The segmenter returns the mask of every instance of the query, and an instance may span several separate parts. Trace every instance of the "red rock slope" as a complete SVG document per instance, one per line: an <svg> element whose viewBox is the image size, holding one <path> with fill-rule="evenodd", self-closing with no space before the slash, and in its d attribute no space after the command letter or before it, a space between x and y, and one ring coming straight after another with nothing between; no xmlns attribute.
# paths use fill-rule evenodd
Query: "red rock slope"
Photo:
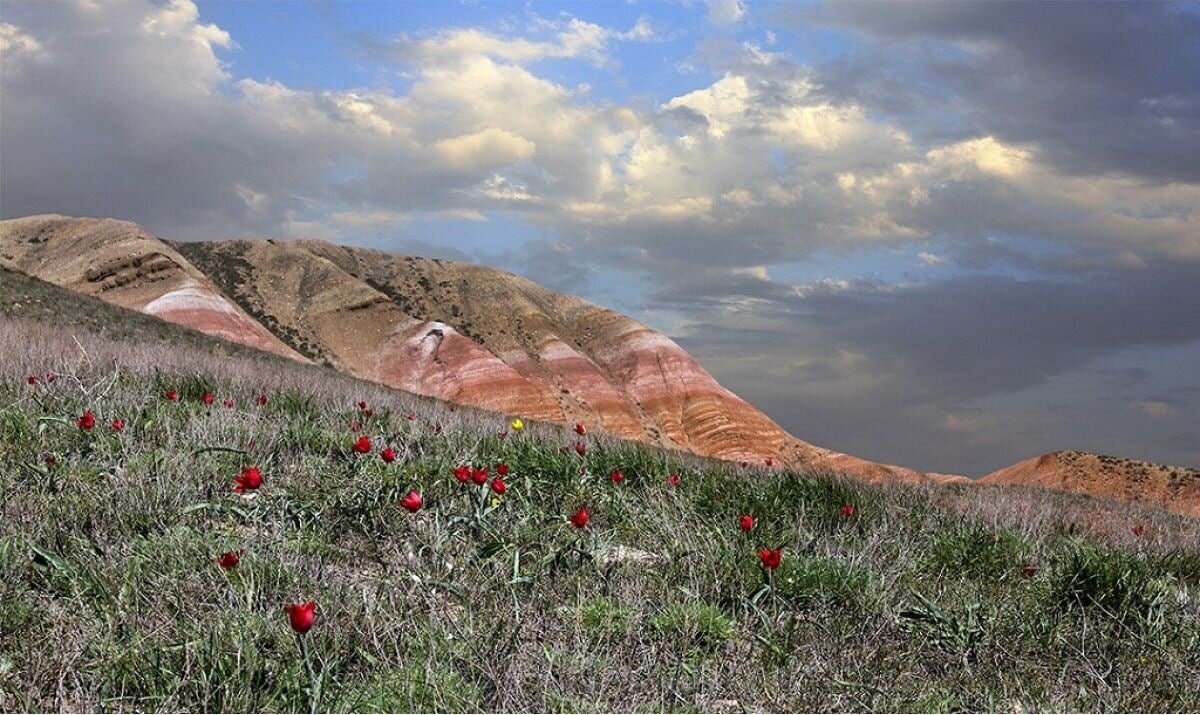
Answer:
<svg viewBox="0 0 1200 715"><path fill-rule="evenodd" d="M1078 451L1060 451L1029 459L992 473L979 480L980 484L1035 486L1130 502L1137 502L1161 506L1182 513L1200 517L1200 470L1169 466L1123 458Z"/></svg>

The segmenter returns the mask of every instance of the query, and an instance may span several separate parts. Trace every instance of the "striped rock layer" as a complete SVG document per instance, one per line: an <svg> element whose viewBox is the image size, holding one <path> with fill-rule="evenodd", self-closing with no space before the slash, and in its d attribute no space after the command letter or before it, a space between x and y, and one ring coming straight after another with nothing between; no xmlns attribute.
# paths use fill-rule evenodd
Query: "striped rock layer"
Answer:
<svg viewBox="0 0 1200 715"><path fill-rule="evenodd" d="M0 265L96 298L228 340L300 361L325 364L352 375L402 390L536 420L583 425L626 438L728 460L823 470L874 482L949 483L971 480L872 462L810 444L788 434L764 414L722 386L674 341L631 318L496 269L450 261L412 257L315 241L247 240L185 243L161 240L129 221L47 215L0 221ZM1026 484L1159 505L1200 516L1200 471L1077 452L1059 452L1022 462L978 480L986 484Z"/></svg>

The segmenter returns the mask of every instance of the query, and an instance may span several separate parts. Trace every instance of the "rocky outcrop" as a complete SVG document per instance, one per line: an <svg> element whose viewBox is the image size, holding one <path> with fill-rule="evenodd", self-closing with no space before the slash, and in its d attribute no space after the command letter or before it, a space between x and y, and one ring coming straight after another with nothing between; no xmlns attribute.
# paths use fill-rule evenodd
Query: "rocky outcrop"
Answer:
<svg viewBox="0 0 1200 715"><path fill-rule="evenodd" d="M982 484L1035 486L1130 502L1149 504L1200 517L1200 470L1159 464L1086 452L1059 451L1026 460L987 475L978 481Z"/></svg>

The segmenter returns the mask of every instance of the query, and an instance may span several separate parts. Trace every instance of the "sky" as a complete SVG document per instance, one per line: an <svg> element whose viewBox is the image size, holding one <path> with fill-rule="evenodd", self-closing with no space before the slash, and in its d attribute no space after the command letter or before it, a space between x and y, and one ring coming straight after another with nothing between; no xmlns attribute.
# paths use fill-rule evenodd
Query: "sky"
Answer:
<svg viewBox="0 0 1200 715"><path fill-rule="evenodd" d="M690 2L99 2L80 0L0 4L0 217L53 213L124 218L168 238L304 237L498 266L634 316L675 338L721 381L802 439L854 455L926 470L976 476L1054 449L1081 449L1200 468L1200 3L1056 3Z"/></svg>

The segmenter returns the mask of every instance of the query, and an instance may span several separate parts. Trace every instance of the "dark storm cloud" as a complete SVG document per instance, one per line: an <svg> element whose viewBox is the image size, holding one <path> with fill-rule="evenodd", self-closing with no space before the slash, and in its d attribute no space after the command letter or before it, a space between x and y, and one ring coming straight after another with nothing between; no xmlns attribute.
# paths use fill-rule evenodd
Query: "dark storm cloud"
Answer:
<svg viewBox="0 0 1200 715"><path fill-rule="evenodd" d="M810 330L825 344L859 352L891 372L904 373L919 383L920 393L940 399L965 400L1021 389L1083 365L1100 354L1143 345L1177 345L1200 339L1200 283L1195 265L1161 264L1145 270L1094 274L1073 280L1025 280L993 275L975 275L926 283L898 286L863 282L852 284L818 284L798 294L783 286L749 277L729 279L723 284L705 280L662 291L654 297L656 304L673 306L700 319L746 299L744 311L731 313L730 323L760 324L775 332L788 325L794 328L769 341L800 342ZM764 345L762 336L753 344Z"/></svg>
<svg viewBox="0 0 1200 715"><path fill-rule="evenodd" d="M867 42L862 50L825 68L826 91L872 103L887 111L915 111L921 102L962 115L944 127L948 131L992 133L1007 142L1038 142L1052 162L1073 173L1122 171L1154 179L1193 182L1200 180L1200 14L1194 5L1159 2L908 2L904 3L850 2L789 9L780 14L794 27L802 31L814 25L830 25L857 30Z"/></svg>
<svg viewBox="0 0 1200 715"><path fill-rule="evenodd" d="M1173 387L1168 400L1145 384L1160 372L1184 381L1200 352L1200 287L1194 265L1157 264L1140 271L1097 273L1065 280L1028 280L982 275L901 286L865 282L816 284L800 291L749 276L719 278L702 275L676 283L653 296L656 304L686 311L695 321L681 343L721 376L722 381L768 411L787 428L806 439L857 454L942 471L981 474L1035 453L1069 446L1114 451L1123 443L1143 458L1189 463L1197 451L1166 435L1187 431L1183 425L1200 411L1200 394ZM1169 362L1097 367L1097 362L1137 349L1176 351ZM1018 407L987 408L980 405L1037 388L1036 397L1015 397ZM1059 382L1094 385L1082 392ZM1155 412L1152 401L1171 409Z"/></svg>

